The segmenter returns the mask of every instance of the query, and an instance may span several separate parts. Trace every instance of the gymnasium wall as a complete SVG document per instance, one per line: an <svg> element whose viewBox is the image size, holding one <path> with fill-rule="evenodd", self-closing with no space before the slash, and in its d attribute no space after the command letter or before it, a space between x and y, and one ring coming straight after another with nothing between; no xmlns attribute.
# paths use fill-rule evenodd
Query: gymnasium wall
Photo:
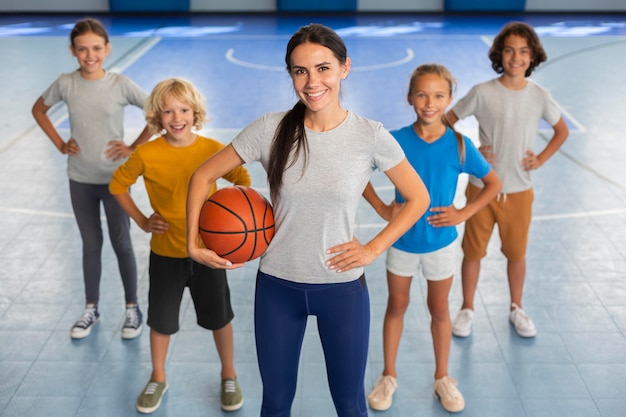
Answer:
<svg viewBox="0 0 626 417"><path fill-rule="evenodd" d="M401 11L418 12L469 11L485 11L512 10L534 12L611 12L626 12L626 1L621 0L454 0L326 0L304 2L300 0L0 0L0 13L27 12L100 12L141 10L150 11L173 11L210 12L261 12L288 11L304 11L303 7L320 11L338 10L372 12L397 12Z"/></svg>

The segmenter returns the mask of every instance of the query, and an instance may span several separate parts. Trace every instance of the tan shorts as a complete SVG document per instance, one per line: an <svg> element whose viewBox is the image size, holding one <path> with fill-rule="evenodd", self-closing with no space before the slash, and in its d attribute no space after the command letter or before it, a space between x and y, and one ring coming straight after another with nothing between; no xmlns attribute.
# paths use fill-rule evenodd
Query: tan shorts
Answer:
<svg viewBox="0 0 626 417"><path fill-rule="evenodd" d="M525 191L507 194L500 194L485 207L479 211L466 222L462 245L465 259L472 261L478 261L487 255L487 247L495 225L497 223L501 242L501 251L509 261L520 261L525 259L530 225L532 217L532 205L534 198L533 188ZM466 190L466 196L469 202L481 189L469 183Z"/></svg>

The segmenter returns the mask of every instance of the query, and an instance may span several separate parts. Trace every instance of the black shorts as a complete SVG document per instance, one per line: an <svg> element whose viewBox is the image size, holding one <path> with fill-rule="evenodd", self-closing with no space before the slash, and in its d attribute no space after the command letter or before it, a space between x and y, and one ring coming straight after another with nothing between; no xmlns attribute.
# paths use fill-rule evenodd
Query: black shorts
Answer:
<svg viewBox="0 0 626 417"><path fill-rule="evenodd" d="M212 269L196 262L189 258L178 258L164 257L151 252L150 256L149 275L150 285L149 289L148 324L152 329L162 334L168 335L176 333L179 329L179 317L182 298L185 287L189 287L190 292L195 308L198 325L209 330L217 330L228 324L234 317L230 299L230 294L225 269Z"/></svg>

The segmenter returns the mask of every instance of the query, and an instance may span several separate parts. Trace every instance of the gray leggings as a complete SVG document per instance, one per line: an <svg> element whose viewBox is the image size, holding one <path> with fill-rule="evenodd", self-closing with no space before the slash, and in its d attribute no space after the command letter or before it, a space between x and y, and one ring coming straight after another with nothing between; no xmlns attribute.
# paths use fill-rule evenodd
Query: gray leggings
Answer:
<svg viewBox="0 0 626 417"><path fill-rule="evenodd" d="M82 239L83 247L83 269L85 289L86 303L98 304L99 298L99 290L102 268L101 256L103 241L103 234L100 216L100 201L104 207L111 243L118 260L118 265L124 287L126 303L135 303L137 299L137 270L135 257L130 236L130 219L108 190L108 184L87 184L70 180L70 194L73 209Z"/></svg>

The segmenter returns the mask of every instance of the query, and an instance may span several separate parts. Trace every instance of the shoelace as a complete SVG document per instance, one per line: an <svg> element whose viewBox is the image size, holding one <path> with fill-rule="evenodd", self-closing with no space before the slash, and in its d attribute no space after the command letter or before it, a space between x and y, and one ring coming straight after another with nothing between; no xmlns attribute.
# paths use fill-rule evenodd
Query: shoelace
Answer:
<svg viewBox="0 0 626 417"><path fill-rule="evenodd" d="M459 317L458 324L464 326L462 327L466 327L469 323L471 321L470 317L470 313L467 311L463 311L460 315Z"/></svg>
<svg viewBox="0 0 626 417"><path fill-rule="evenodd" d="M235 393L236 391L236 385L234 380L226 380L224 384L224 392L229 393Z"/></svg>
<svg viewBox="0 0 626 417"><path fill-rule="evenodd" d="M392 385L386 377L378 387L378 389L374 395L376 397L382 396L386 397L390 394L391 389L390 389Z"/></svg>
<svg viewBox="0 0 626 417"><path fill-rule="evenodd" d="M524 320L528 320L528 316L529 317L523 310L519 309L517 309L515 314L517 318L518 317L522 318Z"/></svg>
<svg viewBox="0 0 626 417"><path fill-rule="evenodd" d="M515 304L514 305L514 310L515 323L519 322L520 319L524 321L524 324L528 324L530 320L529 316L525 313L525 311Z"/></svg>
<svg viewBox="0 0 626 417"><path fill-rule="evenodd" d="M87 309L81 316L77 323L77 327L87 328L94 320L95 316L95 310L91 309Z"/></svg>
<svg viewBox="0 0 626 417"><path fill-rule="evenodd" d="M125 327L132 327L134 328L138 326L139 320L136 307L130 307L126 309L126 316Z"/></svg>
<svg viewBox="0 0 626 417"><path fill-rule="evenodd" d="M146 387L144 394L149 395L153 395L156 391L158 387L158 383L156 382L150 382Z"/></svg>
<svg viewBox="0 0 626 417"><path fill-rule="evenodd" d="M443 377L441 381L437 385L440 391L443 391L444 396L447 398L456 398L456 391L452 387L456 386L457 382L454 378L448 377ZM435 392L441 396L441 393L435 388Z"/></svg>
<svg viewBox="0 0 626 417"><path fill-rule="evenodd" d="M522 310L518 308L515 312L515 324L519 326L530 326L530 317Z"/></svg>

